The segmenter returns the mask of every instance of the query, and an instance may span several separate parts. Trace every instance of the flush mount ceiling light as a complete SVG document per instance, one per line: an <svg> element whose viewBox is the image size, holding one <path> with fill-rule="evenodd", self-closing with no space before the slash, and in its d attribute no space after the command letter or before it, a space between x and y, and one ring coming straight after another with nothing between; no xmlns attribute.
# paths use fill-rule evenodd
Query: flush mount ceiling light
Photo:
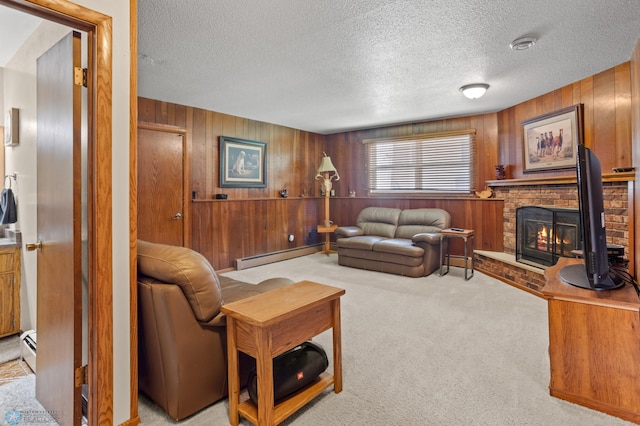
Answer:
<svg viewBox="0 0 640 426"><path fill-rule="evenodd" d="M523 37L515 40L509 45L512 50L520 51L521 50L525 50L531 47L536 43L537 39L534 37Z"/></svg>
<svg viewBox="0 0 640 426"><path fill-rule="evenodd" d="M471 84L462 86L459 90L469 99L475 99L479 98L484 95L490 85L482 83L478 83L476 84Z"/></svg>

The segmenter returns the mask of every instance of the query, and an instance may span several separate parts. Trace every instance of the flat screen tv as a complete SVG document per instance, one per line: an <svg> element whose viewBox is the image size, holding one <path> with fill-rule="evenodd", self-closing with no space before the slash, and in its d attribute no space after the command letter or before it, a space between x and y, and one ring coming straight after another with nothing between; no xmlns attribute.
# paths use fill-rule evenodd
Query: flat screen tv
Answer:
<svg viewBox="0 0 640 426"><path fill-rule="evenodd" d="M564 267L560 270L559 275L564 282L582 288L596 290L609 290L624 286L624 281L616 274L610 274L609 260L606 239L602 178L600 161L590 149L581 144L578 147L576 165L580 223L583 244L582 248L584 264L577 264Z"/></svg>

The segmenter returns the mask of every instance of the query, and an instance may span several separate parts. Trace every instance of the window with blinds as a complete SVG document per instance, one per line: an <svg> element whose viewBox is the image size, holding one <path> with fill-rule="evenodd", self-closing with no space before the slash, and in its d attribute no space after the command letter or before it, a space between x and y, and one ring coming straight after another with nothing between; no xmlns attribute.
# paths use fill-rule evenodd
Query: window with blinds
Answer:
<svg viewBox="0 0 640 426"><path fill-rule="evenodd" d="M371 193L466 193L475 191L475 130L467 130L462 132L430 134L408 137L365 140L366 170L368 174L368 188Z"/></svg>

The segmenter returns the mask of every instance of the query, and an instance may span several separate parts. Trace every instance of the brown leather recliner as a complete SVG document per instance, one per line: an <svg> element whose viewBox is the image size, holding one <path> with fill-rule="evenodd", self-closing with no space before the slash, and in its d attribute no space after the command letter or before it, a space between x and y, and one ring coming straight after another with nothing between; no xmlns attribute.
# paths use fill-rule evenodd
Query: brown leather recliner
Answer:
<svg viewBox="0 0 640 426"><path fill-rule="evenodd" d="M138 266L139 364L139 389L166 412L172 419L181 420L228 395L227 372L226 319L219 309L222 305L292 283L288 278L272 278L255 285L238 281L217 275L208 261L200 254L188 248L159 244L138 240L137 262ZM241 353L241 376L244 380L253 364L253 359Z"/></svg>

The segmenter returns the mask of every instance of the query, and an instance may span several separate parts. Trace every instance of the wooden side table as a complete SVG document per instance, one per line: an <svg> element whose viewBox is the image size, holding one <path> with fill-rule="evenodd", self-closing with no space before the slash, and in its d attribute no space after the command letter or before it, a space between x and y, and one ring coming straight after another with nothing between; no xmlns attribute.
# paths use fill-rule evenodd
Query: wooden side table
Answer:
<svg viewBox="0 0 640 426"><path fill-rule="evenodd" d="M474 262L473 255L475 248L475 234L474 230L467 229L459 230L455 230L448 228L441 231L442 237L440 241L440 255L441 259L440 272L439 276L444 276L449 272L451 255L450 254L450 239L455 238L460 238L464 240L464 258L465 280L469 280L474 274ZM470 244L471 260L470 276L468 274L468 266L469 260L468 256L469 246ZM442 250L446 244L446 253ZM447 269L444 271L445 261Z"/></svg>
<svg viewBox="0 0 640 426"><path fill-rule="evenodd" d="M277 425L333 384L335 394L342 391L341 331L340 324L340 298L346 291L342 289L308 281L303 281L235 302L223 305L221 309L227 316L228 374L229 386L229 420L231 425L238 426L239 414L257 425ZM333 375L325 372L313 383L297 393L274 406L273 371L273 358L330 328L333 328ZM240 391L238 357L238 350L256 358L258 393L258 407L249 400L239 403Z"/></svg>
<svg viewBox="0 0 640 426"><path fill-rule="evenodd" d="M318 225L317 228L317 232L322 234L323 232L325 235L325 242L324 249L319 253L326 254L335 253L335 251L330 250L330 234L334 232L337 229L338 225L334 224L326 228L324 225Z"/></svg>

